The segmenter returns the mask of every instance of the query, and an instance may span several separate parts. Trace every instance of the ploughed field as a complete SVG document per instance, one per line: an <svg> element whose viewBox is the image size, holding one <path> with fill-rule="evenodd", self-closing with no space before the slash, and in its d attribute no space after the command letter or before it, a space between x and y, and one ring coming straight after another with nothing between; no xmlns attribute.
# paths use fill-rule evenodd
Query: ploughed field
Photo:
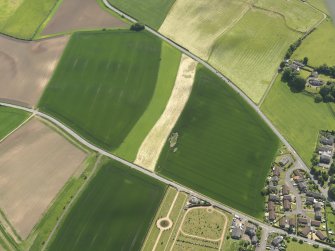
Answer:
<svg viewBox="0 0 335 251"><path fill-rule="evenodd" d="M10 108L4 107L0 107L0 122L1 120L0 129L0 140L1 140L18 126L26 119L28 118L29 114L25 112L18 110Z"/></svg>
<svg viewBox="0 0 335 251"><path fill-rule="evenodd" d="M65 251L70 250L74 251L97 250L140 250L151 223L154 217L165 192L166 186L158 181L136 171L130 169L117 162L109 161L99 171L85 190L69 213L48 250L60 250Z"/></svg>
<svg viewBox="0 0 335 251"><path fill-rule="evenodd" d="M120 154L130 158L135 158L137 150L143 140L163 111L170 95L174 84L181 55L175 51L169 52L173 49L165 44L162 50L162 41L146 32L134 32L126 30L122 31L78 33L73 35L56 70L39 103L40 109L56 117L95 144L111 151L115 150L124 143L135 141L130 149L124 147ZM146 115L146 121L141 120L142 115ZM136 134L130 134L132 129L136 130ZM146 114L147 109L151 110L150 114ZM162 72L159 67L163 67Z"/></svg>
<svg viewBox="0 0 335 251"><path fill-rule="evenodd" d="M56 0L14 0L16 1L8 0L2 0L0 3L0 33L12 36L23 39L32 39L36 34L41 26L46 20L51 13L53 9L56 5L58 1Z"/></svg>
<svg viewBox="0 0 335 251"><path fill-rule="evenodd" d="M260 118L251 107L219 78L200 66L196 74L194 86L190 98L173 131L179 134L176 147L170 148L170 142L167 141L159 159L156 170L163 175L214 199L255 217L261 218L263 209L263 198L260 193L265 181L266 176L278 146L278 139Z"/></svg>

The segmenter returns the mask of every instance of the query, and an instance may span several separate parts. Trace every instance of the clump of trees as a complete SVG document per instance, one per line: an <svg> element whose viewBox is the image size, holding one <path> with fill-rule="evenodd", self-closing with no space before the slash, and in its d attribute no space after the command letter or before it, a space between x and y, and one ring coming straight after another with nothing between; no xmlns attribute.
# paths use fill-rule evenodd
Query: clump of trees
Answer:
<svg viewBox="0 0 335 251"><path fill-rule="evenodd" d="M329 76L333 78L335 78L335 66L329 66L326 64L324 64L320 66L315 69L315 70L319 72L317 73L323 74L327 76Z"/></svg>
<svg viewBox="0 0 335 251"><path fill-rule="evenodd" d="M145 26L143 24L139 23L134 23L136 24L131 25L130 30L135 31L141 31L145 29Z"/></svg>
<svg viewBox="0 0 335 251"><path fill-rule="evenodd" d="M335 102L335 82L328 82L326 85L322 86L319 92L320 93L315 96L315 102L318 103L322 101L327 103L330 102Z"/></svg>
<svg viewBox="0 0 335 251"><path fill-rule="evenodd" d="M302 40L300 37L297 41L290 45L290 46L285 56L285 59L289 59L297 48L301 45L302 41Z"/></svg>
<svg viewBox="0 0 335 251"><path fill-rule="evenodd" d="M311 169L311 173L321 186L322 186L327 182L329 178L329 174L325 171L318 170L313 166Z"/></svg>
<svg viewBox="0 0 335 251"><path fill-rule="evenodd" d="M305 88L306 81L302 77L301 78L297 72L290 68L286 68L283 73L282 77L282 81L288 84L292 92L300 92L304 90Z"/></svg>

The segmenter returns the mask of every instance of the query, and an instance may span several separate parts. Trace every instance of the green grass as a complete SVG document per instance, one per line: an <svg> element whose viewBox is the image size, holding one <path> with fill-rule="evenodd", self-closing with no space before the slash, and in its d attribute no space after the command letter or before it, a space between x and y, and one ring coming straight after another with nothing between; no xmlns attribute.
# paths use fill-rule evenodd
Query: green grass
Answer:
<svg viewBox="0 0 335 251"><path fill-rule="evenodd" d="M160 66L155 90L152 98L147 108L140 119L139 119L118 149L114 153L123 158L131 161L135 160L138 149L142 142L155 124L158 119L163 112L169 99L171 93L174 86L177 73L181 57L181 53L166 43L162 43L161 59Z"/></svg>
<svg viewBox="0 0 335 251"><path fill-rule="evenodd" d="M295 52L291 57L297 59L302 59L306 57L310 58L308 64L313 66L317 66L321 65L325 63L329 65L335 65L335 27L331 20L327 19L311 34L304 40L302 44Z"/></svg>
<svg viewBox="0 0 335 251"><path fill-rule="evenodd" d="M19 38L26 39L32 39L35 35L39 28L49 15L56 4L60 0L17 0L13 1L5 0L0 2L0 32L5 34Z"/></svg>
<svg viewBox="0 0 335 251"><path fill-rule="evenodd" d="M228 77L257 104L259 102L266 91L274 75L290 44L297 40L300 34L289 29L286 25L282 16L268 12L259 10L250 10L234 27L217 40L216 44L213 49L210 57L209 62Z"/></svg>
<svg viewBox="0 0 335 251"><path fill-rule="evenodd" d="M221 202L255 217L261 218L263 209L263 198L259 193L264 184L266 176L279 144L278 140L272 132L258 116L253 109L246 104L244 100L216 76L203 68L199 66L191 96L173 131L179 133L176 152L169 148L169 142L166 143L159 160L156 170L163 175Z"/></svg>
<svg viewBox="0 0 335 251"><path fill-rule="evenodd" d="M315 248L311 245L307 244L299 244L301 243L291 241L291 242L287 244L287 246L286 251L320 251L323 249L319 248Z"/></svg>
<svg viewBox="0 0 335 251"><path fill-rule="evenodd" d="M321 11L327 14L329 14L329 11L326 5L326 0L307 0L307 2Z"/></svg>
<svg viewBox="0 0 335 251"><path fill-rule="evenodd" d="M138 0L126 0L128 1L120 0L108 0L111 4L119 9L143 23L152 27L153 28L158 29L163 22L166 16L173 4L174 4L175 0L159 0L161 1L153 0L144 0L146 1Z"/></svg>
<svg viewBox="0 0 335 251"><path fill-rule="evenodd" d="M0 129L0 140L2 139L18 126L25 120L29 117L29 114L23 111L15 109L0 106L0 122L1 120Z"/></svg>
<svg viewBox="0 0 335 251"><path fill-rule="evenodd" d="M40 109L61 120L93 143L111 151L119 147L143 114L150 103L155 90L157 81L161 54L161 41L146 32L134 32L123 30L119 31L78 33L73 35L55 72L39 103ZM136 130L143 136L149 127L139 125ZM153 123L153 117L157 116L157 110L153 116L149 116L151 120L150 129ZM162 108L163 102L156 102L158 110ZM162 97L166 100L167 95ZM171 66L171 62L166 63Z"/></svg>
<svg viewBox="0 0 335 251"><path fill-rule="evenodd" d="M61 251L73 250L83 251L88 250L139 250L141 247L152 220L158 208L166 188L163 184L145 175L130 169L117 162L107 162L100 170L91 182L72 209L59 230L55 239L51 244L49 250Z"/></svg>
<svg viewBox="0 0 335 251"><path fill-rule="evenodd" d="M315 149L316 141L320 130L335 130L335 116L328 104L322 103L316 104L313 98L304 94L298 93L292 93L287 85L281 82L281 75L279 75L277 79L265 100L261 108L266 115L281 133L295 149L305 162L308 165Z"/></svg>

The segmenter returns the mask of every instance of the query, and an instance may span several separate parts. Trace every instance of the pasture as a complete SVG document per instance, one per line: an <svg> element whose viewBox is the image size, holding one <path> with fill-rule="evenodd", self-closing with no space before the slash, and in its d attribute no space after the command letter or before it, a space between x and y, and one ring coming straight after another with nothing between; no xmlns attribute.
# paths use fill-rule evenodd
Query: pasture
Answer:
<svg viewBox="0 0 335 251"><path fill-rule="evenodd" d="M320 130L335 130L335 115L330 108L329 104L323 103L316 104L313 99L314 98L301 93L292 93L287 85L281 82L281 75L279 75L276 80L273 86L261 107L262 110L281 133L295 149L302 158L306 164L310 164L310 160L314 151L317 138Z"/></svg>
<svg viewBox="0 0 335 251"><path fill-rule="evenodd" d="M23 111L15 109L0 106L0 122L1 120L0 129L0 141L11 132L16 128L28 118L29 114Z"/></svg>
<svg viewBox="0 0 335 251"><path fill-rule="evenodd" d="M216 41L209 59L210 63L229 78L256 103L259 102L266 91L274 75L290 44L298 39L299 33L290 30L287 27L282 16L266 11L252 9L231 29Z"/></svg>
<svg viewBox="0 0 335 251"><path fill-rule="evenodd" d="M37 103L44 89L52 75L55 68L68 41L68 37L61 37L49 39L41 41L24 42L0 36L0 73L1 77L0 86L0 100L4 100L15 103L21 104L25 106L32 107Z"/></svg>
<svg viewBox="0 0 335 251"><path fill-rule="evenodd" d="M77 202L71 210L61 226L54 240L49 246L48 251L59 250L65 251L70 250L140 250L152 221L166 190L166 186L150 177L130 169L117 162L110 161L105 164L96 175L80 197Z"/></svg>
<svg viewBox="0 0 335 251"><path fill-rule="evenodd" d="M305 39L300 47L296 50L292 56L292 58L298 59L302 59L307 56L309 60L308 64L315 67L321 65L325 63L329 65L335 65L335 46L334 48L335 40L335 27L331 20L327 19L312 33Z"/></svg>
<svg viewBox="0 0 335 251"><path fill-rule="evenodd" d="M115 16L104 10L100 7L96 0L63 0L55 14L42 32L41 35L69 32L79 30L89 29L108 28L125 27L128 25Z"/></svg>
<svg viewBox="0 0 335 251"><path fill-rule="evenodd" d="M57 133L38 120L35 119L30 121L5 139L0 145L0 170L1 174L0 185L0 202L1 208L9 221L14 227L20 236L25 239L66 182L75 172L87 155L79 150Z"/></svg>
<svg viewBox="0 0 335 251"><path fill-rule="evenodd" d="M296 250L303 251L321 251L325 249L320 248L316 248L311 245L306 243L302 244L299 244L301 243L291 241L291 242L287 244L287 246L286 250L289 251L298 251Z"/></svg>
<svg viewBox="0 0 335 251"><path fill-rule="evenodd" d="M39 103L40 109L59 119L93 143L111 151L119 147L146 110L154 94L157 81L161 57L161 41L146 32L134 32L126 30L109 31L78 33L73 35L57 68ZM148 124L143 133L149 131L153 124ZM160 109L165 106L161 104Z"/></svg>
<svg viewBox="0 0 335 251"><path fill-rule="evenodd" d="M53 9L56 5L58 1L56 0L45 0L41 1L37 0L17 0L13 1L9 0L5 0L0 2L0 33L1 33L22 39L31 40L33 39L40 27L46 20L51 13Z"/></svg>
<svg viewBox="0 0 335 251"><path fill-rule="evenodd" d="M144 1L140 0L130 0L126 1L122 0L108 0L110 4L121 10L136 19L140 22L150 26L155 29L159 28L163 22L170 9L174 5L175 0L159 0L161 1L153 0L148 0Z"/></svg>
<svg viewBox="0 0 335 251"><path fill-rule="evenodd" d="M258 218L262 218L263 204L263 198L260 193L265 181L266 176L279 144L278 139L259 117L252 108L220 79L203 67L199 67L196 74L194 86L189 100L177 123L172 132L179 134L176 146L170 149L170 142L167 141L161 154L156 168L157 172L165 176L229 206Z"/></svg>
<svg viewBox="0 0 335 251"><path fill-rule="evenodd" d="M326 2L328 0L307 0L307 2L319 10L327 14L329 14L329 10L328 10Z"/></svg>
<svg viewBox="0 0 335 251"><path fill-rule="evenodd" d="M206 0L202 1L182 0L177 0L165 20L159 31L163 34L187 48L191 51L204 59L208 58L211 49L217 39L240 19L250 7L251 2L250 0L246 1L239 0L235 1L225 0Z"/></svg>

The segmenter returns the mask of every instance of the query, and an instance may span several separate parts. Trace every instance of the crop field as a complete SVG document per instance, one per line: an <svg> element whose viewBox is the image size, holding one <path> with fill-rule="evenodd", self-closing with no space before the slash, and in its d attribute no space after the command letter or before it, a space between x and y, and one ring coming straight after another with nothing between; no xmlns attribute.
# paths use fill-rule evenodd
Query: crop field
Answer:
<svg viewBox="0 0 335 251"><path fill-rule="evenodd" d="M286 26L282 16L259 10L250 10L234 27L218 40L212 51L209 62L228 77L257 104L267 89L275 73L290 44L294 42L299 37L299 33L291 31Z"/></svg>
<svg viewBox="0 0 335 251"><path fill-rule="evenodd" d="M17 127L25 120L28 118L29 114L23 111L9 108L5 107L0 107L0 122L1 120L0 129L0 141L7 135Z"/></svg>
<svg viewBox="0 0 335 251"><path fill-rule="evenodd" d="M291 57L297 59L302 59L305 57L309 58L308 64L316 67L321 65L325 63L329 65L335 65L335 46L334 48L335 40L335 27L331 20L327 19L311 34L307 37L299 48L295 52Z"/></svg>
<svg viewBox="0 0 335 251"><path fill-rule="evenodd" d="M56 132L51 129L36 119L30 121L5 139L0 145L0 170L1 174L0 185L0 202L1 208L10 222L14 227L19 235L24 239L28 236L34 226L39 220L57 194L70 177L74 174L84 159L86 154L75 147Z"/></svg>
<svg viewBox="0 0 335 251"><path fill-rule="evenodd" d="M72 31L77 30L89 29L108 28L124 27L128 26L118 18L112 15L105 10L100 7L96 0L64 0L61 4L57 11L45 28L42 33L42 35L52 34Z"/></svg>
<svg viewBox="0 0 335 251"><path fill-rule="evenodd" d="M287 85L281 82L281 76L279 75L276 81L262 105L261 109L281 133L291 144L306 163L309 164L313 153L318 135L320 130L335 130L335 115L331 110L328 104L322 103L316 104L312 97L299 93L292 93Z"/></svg>
<svg viewBox="0 0 335 251"><path fill-rule="evenodd" d="M58 118L92 142L110 151L115 150L119 147L146 110L154 94L158 79L162 45L160 40L145 32L135 32L124 30L120 31L79 33L73 35L55 72L39 103L39 107L44 111ZM155 118L141 130L143 139L154 124ZM176 69L177 61L177 56L167 63ZM161 98L168 100L171 85ZM176 73L168 71L173 75L168 79L174 81ZM164 109L165 105L160 104L159 109ZM154 116L160 117L157 111Z"/></svg>
<svg viewBox="0 0 335 251"><path fill-rule="evenodd" d="M261 217L263 209L263 198L259 192L264 184L266 176L278 146L278 139L252 109L231 89L220 79L200 66L196 74L194 86L189 100L182 114L173 131L179 134L176 147L170 148L170 142L167 141L159 159L156 170L163 175L200 192L214 199L255 217Z"/></svg>
<svg viewBox="0 0 335 251"><path fill-rule="evenodd" d="M64 251L71 250L140 250L151 223L167 188L163 184L145 175L132 170L117 162L109 162L103 166L91 182L77 202L71 210L59 230L54 240L51 244L48 250L60 250Z"/></svg>
<svg viewBox="0 0 335 251"><path fill-rule="evenodd" d="M25 42L14 40L0 35L0 73L1 77L0 86L0 100L5 100L16 103L19 103L25 106L32 107L37 103L54 70L65 47L68 41L68 37L60 37L39 41Z"/></svg>
<svg viewBox="0 0 335 251"><path fill-rule="evenodd" d="M239 20L250 7L250 0L246 1L240 0L235 1L227 0L205 0L201 1L185 0L177 0L175 4L172 8L159 31L170 38L179 43L202 58L207 59L211 49L217 39L237 21Z"/></svg>
<svg viewBox="0 0 335 251"><path fill-rule="evenodd" d="M306 32L319 22L323 18L323 14L319 11L306 4L300 0L293 0L289 1L283 0L256 0L255 6L275 12L285 16L285 21L287 26L292 29L302 32Z"/></svg>
<svg viewBox="0 0 335 251"><path fill-rule="evenodd" d="M9 0L2 0L0 4L0 32L8 35L23 39L27 39L29 40L33 38L40 27L40 26L46 19L49 15L56 4L58 0L45 0L41 1L37 0L17 0L13 1Z"/></svg>
<svg viewBox="0 0 335 251"><path fill-rule="evenodd" d="M151 100L146 110L119 147L114 153L119 156L131 161L135 160L138 149L142 142L155 124L158 119L163 116L162 113L167 109L166 107L170 99L171 93L177 88L175 83L178 70L180 66L181 55L179 51L175 49L166 43L162 44L161 58L155 91Z"/></svg>
<svg viewBox="0 0 335 251"><path fill-rule="evenodd" d="M126 1L122 0L108 0L110 4L111 4L117 8L128 14L136 19L140 22L150 26L153 28L157 29L160 27L173 4L174 4L175 0L159 0L161 1L153 0L144 0L146 1L138 0L130 0Z"/></svg>

